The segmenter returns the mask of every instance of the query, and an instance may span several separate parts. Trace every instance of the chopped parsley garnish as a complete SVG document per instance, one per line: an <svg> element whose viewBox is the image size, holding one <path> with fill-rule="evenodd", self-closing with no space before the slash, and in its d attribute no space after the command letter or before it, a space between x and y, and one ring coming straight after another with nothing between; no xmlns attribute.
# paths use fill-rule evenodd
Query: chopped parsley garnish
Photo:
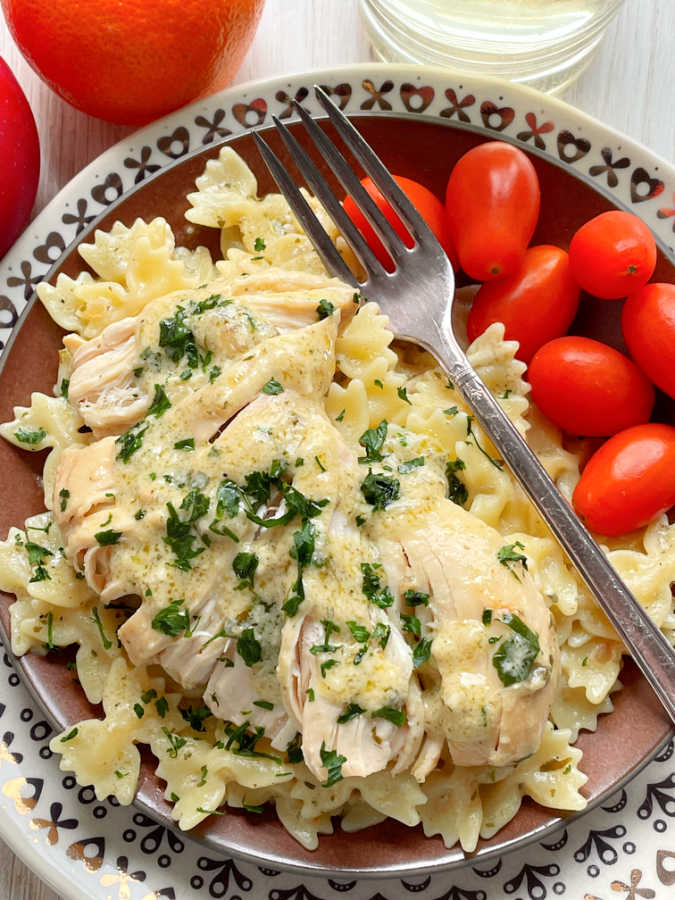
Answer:
<svg viewBox="0 0 675 900"><path fill-rule="evenodd" d="M359 624L354 621L349 621L346 623L355 640L360 643L365 643L370 639L371 635L368 629L364 626Z"/></svg>
<svg viewBox="0 0 675 900"><path fill-rule="evenodd" d="M255 637L253 628L250 627L243 630L237 641L236 646L237 652L248 667L251 667L260 661L262 657L261 645Z"/></svg>
<svg viewBox="0 0 675 900"><path fill-rule="evenodd" d="M524 546L519 540L512 544L503 546L498 550L497 557L499 562L506 567L507 567L516 580L520 582L520 577L513 566L521 563L524 569L527 570L527 557L523 554L518 552L516 549L523 550Z"/></svg>
<svg viewBox="0 0 675 900"><path fill-rule="evenodd" d="M259 558L255 553L241 551L235 556L232 563L232 567L235 574L240 580L237 589L253 588L255 572L259 563Z"/></svg>
<svg viewBox="0 0 675 900"><path fill-rule="evenodd" d="M253 700L253 705L266 710L274 710L274 705L272 702L264 700Z"/></svg>
<svg viewBox="0 0 675 900"><path fill-rule="evenodd" d="M122 532L109 529L108 530L96 532L94 536L100 546L107 546L117 544L122 536Z"/></svg>
<svg viewBox="0 0 675 900"><path fill-rule="evenodd" d="M64 378L61 381L59 390L62 397L68 400L69 385L70 379Z"/></svg>
<svg viewBox="0 0 675 900"><path fill-rule="evenodd" d="M322 320L332 315L335 311L335 307L333 303L326 299L321 299L316 309L319 320Z"/></svg>
<svg viewBox="0 0 675 900"><path fill-rule="evenodd" d="M379 388L383 390L383 383L381 379L374 379L374 384Z"/></svg>
<svg viewBox="0 0 675 900"><path fill-rule="evenodd" d="M174 449L189 451L194 451L195 449L194 438L190 437L190 438L183 439L174 443Z"/></svg>
<svg viewBox="0 0 675 900"><path fill-rule="evenodd" d="M346 723L360 715L366 710L356 703L349 703L342 714L337 719L337 724L342 724Z"/></svg>
<svg viewBox="0 0 675 900"><path fill-rule="evenodd" d="M243 808L250 813L261 814L264 812L264 805L254 805L243 803Z"/></svg>
<svg viewBox="0 0 675 900"><path fill-rule="evenodd" d="M140 520L144 518L146 513L144 509L138 509L134 515L134 519L136 520Z"/></svg>
<svg viewBox="0 0 675 900"><path fill-rule="evenodd" d="M64 488L60 490L59 494L60 500L60 509L62 512L66 510L67 502L70 496L70 491Z"/></svg>
<svg viewBox="0 0 675 900"><path fill-rule="evenodd" d="M382 623L378 623L373 632L373 640L379 642L382 649L386 648L391 631L390 625Z"/></svg>
<svg viewBox="0 0 675 900"><path fill-rule="evenodd" d="M430 659L431 640L423 639L416 644L413 650L413 664L414 668L418 668Z"/></svg>
<svg viewBox="0 0 675 900"><path fill-rule="evenodd" d="M128 773L126 772L122 772L121 770L117 770L115 771L115 775L118 779L122 779L125 777L127 777Z"/></svg>
<svg viewBox="0 0 675 900"><path fill-rule="evenodd" d="M361 570L363 574L362 586L362 590L367 599L372 603L380 608L384 609L390 607L393 603L394 598L388 586L382 588L380 576L376 574L376 569L382 568L379 564L361 563Z"/></svg>
<svg viewBox="0 0 675 900"><path fill-rule="evenodd" d="M493 615L493 609L487 608L483 610L482 617L482 624L487 626L491 624Z"/></svg>
<svg viewBox="0 0 675 900"><path fill-rule="evenodd" d="M48 651L55 648L53 641L53 613L49 611L47 619L47 640L44 645L44 649Z"/></svg>
<svg viewBox="0 0 675 900"><path fill-rule="evenodd" d="M407 390L403 385L397 389L397 394L399 398L410 405L412 404L407 394Z"/></svg>
<svg viewBox="0 0 675 900"><path fill-rule="evenodd" d="M98 629L102 644L105 650L111 649L113 643L106 635L103 628L98 609L97 607L93 607L92 612L92 618Z"/></svg>
<svg viewBox="0 0 675 900"><path fill-rule="evenodd" d="M501 621L514 631L514 635L502 643L493 655L492 661L502 683L506 686L521 682L529 677L533 664L540 650L539 640L537 634L530 630L516 614L506 613L501 616Z"/></svg>
<svg viewBox="0 0 675 900"><path fill-rule="evenodd" d="M240 496L238 487L234 482L228 479L224 479L219 485L216 492L216 514L219 519L225 514L230 518L236 517L239 509Z"/></svg>
<svg viewBox="0 0 675 900"><path fill-rule="evenodd" d="M142 694L141 695L141 700L145 705L157 697L157 693L155 689L150 689Z"/></svg>
<svg viewBox="0 0 675 900"><path fill-rule="evenodd" d="M136 703L133 707L134 711L136 715L139 719L143 717L145 712L145 711L142 705L138 703Z"/></svg>
<svg viewBox="0 0 675 900"><path fill-rule="evenodd" d="M344 418L346 410L342 409L340 413L335 417L335 421L342 422Z"/></svg>
<svg viewBox="0 0 675 900"><path fill-rule="evenodd" d="M325 742L321 741L320 756L322 764L327 769L327 780L321 784L324 787L329 787L343 779L342 770L342 766L348 759L344 756L340 755L334 750L327 750L325 746Z"/></svg>
<svg viewBox="0 0 675 900"><path fill-rule="evenodd" d="M315 645L310 648L310 652L314 655L321 653L331 653L338 649L338 645L332 645L328 642L331 634L340 632L340 627L330 620L322 620L321 623L324 627L324 640L322 644Z"/></svg>
<svg viewBox="0 0 675 900"><path fill-rule="evenodd" d="M70 732L60 739L60 742L67 742L73 739L78 735L79 729L75 726Z"/></svg>
<svg viewBox="0 0 675 900"><path fill-rule="evenodd" d="M305 597L303 581L303 570L311 563L315 547L315 532L314 527L309 521L305 521L302 528L293 533L293 546L289 552L291 557L297 560L298 576L292 587L291 594L282 607L283 611L290 617L294 616Z"/></svg>
<svg viewBox="0 0 675 900"><path fill-rule="evenodd" d="M400 727L404 725L406 721L406 715L405 711L396 709L385 705L371 714L373 718L383 718L397 726Z"/></svg>
<svg viewBox="0 0 675 900"><path fill-rule="evenodd" d="M472 415L467 415L467 437L472 437L477 448L496 469L503 470L503 462L495 459L488 453L480 443L472 427L473 419Z"/></svg>
<svg viewBox="0 0 675 900"><path fill-rule="evenodd" d="M159 418L172 406L162 386L158 384L155 384L154 389L154 395L152 403L148 411L148 415L154 415Z"/></svg>
<svg viewBox="0 0 675 900"><path fill-rule="evenodd" d="M30 564L36 566L34 575L29 581L29 583L34 583L46 580L52 580L44 564L45 557L54 555L51 551L31 541L27 540L25 546Z"/></svg>
<svg viewBox="0 0 675 900"><path fill-rule="evenodd" d="M269 395L277 395L284 392L284 388L278 380L271 378L262 388L262 392Z"/></svg>
<svg viewBox="0 0 675 900"><path fill-rule="evenodd" d="M248 731L250 723L247 721L238 726L234 726L231 722L225 723L225 732L228 738L224 749L229 750L236 755L245 757L266 758L281 764L282 761L280 757L255 750L256 744L264 734L264 728L258 726L252 732Z"/></svg>
<svg viewBox="0 0 675 900"><path fill-rule="evenodd" d="M382 510L399 498L400 488L400 482L392 476L380 474L374 474L370 469L368 474L361 485L361 491L367 503L373 506L375 510Z"/></svg>
<svg viewBox="0 0 675 900"><path fill-rule="evenodd" d="M320 668L322 677L325 678L326 672L330 669L339 664L337 660L331 659L321 662Z"/></svg>
<svg viewBox="0 0 675 900"><path fill-rule="evenodd" d="M196 707L180 708L179 711L182 717L190 726L194 730L200 732L205 732L203 722L213 714L207 706L203 705Z"/></svg>
<svg viewBox="0 0 675 900"><path fill-rule="evenodd" d="M162 727L162 731L166 736L170 746L167 752L170 757L176 759L178 755L178 751L187 743L187 739L171 732L166 726Z"/></svg>
<svg viewBox="0 0 675 900"><path fill-rule="evenodd" d="M302 738L300 733L298 732L288 744L286 750L289 763L294 764L303 762L304 756L301 747L301 742Z"/></svg>
<svg viewBox="0 0 675 900"><path fill-rule="evenodd" d="M262 237L256 237L254 241L254 252L263 252L266 248L266 243Z"/></svg>
<svg viewBox="0 0 675 900"><path fill-rule="evenodd" d="M207 780L208 774L208 769L206 765L202 765L200 775L200 780L197 784L197 788L205 785Z"/></svg>
<svg viewBox="0 0 675 900"><path fill-rule="evenodd" d="M34 445L39 443L47 436L47 432L41 427L37 430L32 430L24 428L18 428L15 433L16 438L20 441L27 444Z"/></svg>
<svg viewBox="0 0 675 900"><path fill-rule="evenodd" d="M210 368L209 373L209 383L213 383L218 377L222 372L221 366L215 365Z"/></svg>
<svg viewBox="0 0 675 900"><path fill-rule="evenodd" d="M189 571L192 567L190 561L206 550L204 546L196 548L193 546L198 537L192 530L192 524L198 517L197 512L204 509L204 502L194 497L194 492L190 492L182 502L181 509L188 510L188 518L183 521L171 503L167 503L169 514L166 525L166 536L162 539L171 549L176 558L172 565L184 571Z"/></svg>
<svg viewBox="0 0 675 900"><path fill-rule="evenodd" d="M466 486L456 473L465 469L465 462L460 458L446 462L445 472L448 485L448 498L458 505L464 507L467 501L469 496L468 490Z"/></svg>
<svg viewBox="0 0 675 900"><path fill-rule="evenodd" d="M165 697L160 697L155 703L155 707L158 715L162 718L164 718L168 709L169 704Z"/></svg>
<svg viewBox="0 0 675 900"><path fill-rule="evenodd" d="M381 452L387 436L388 424L386 420L382 420L377 427L366 430L359 438L359 444L366 450L366 455L358 458L359 463L366 464L381 461L383 457Z"/></svg>
<svg viewBox="0 0 675 900"><path fill-rule="evenodd" d="M176 600L172 600L169 605L156 614L153 619L151 624L153 629L171 637L175 637L189 629L189 614L187 610L180 608L184 602L184 597Z"/></svg>
<svg viewBox="0 0 675 900"><path fill-rule="evenodd" d="M318 455L314 455L314 459L317 464L317 465L322 472L326 472L326 468L321 461Z"/></svg>
<svg viewBox="0 0 675 900"><path fill-rule="evenodd" d="M430 594L419 591L410 589L404 592L403 596L407 604L414 607L420 605L428 606Z"/></svg>
<svg viewBox="0 0 675 900"><path fill-rule="evenodd" d="M198 353L194 336L192 332L185 324L186 312L180 305L172 318L165 319L160 321L159 346L165 349L168 356L176 364L185 356L188 366L193 369L197 367L199 362Z"/></svg>
<svg viewBox="0 0 675 900"><path fill-rule="evenodd" d="M143 423L137 423L126 432L118 437L115 443L120 445L120 449L116 457L127 463L133 454L142 446L144 433L147 431L148 425L141 427Z"/></svg>
<svg viewBox="0 0 675 900"><path fill-rule="evenodd" d="M315 700L315 693L313 688L309 688L306 692L308 700L308 702L314 702Z"/></svg>
<svg viewBox="0 0 675 900"><path fill-rule="evenodd" d="M401 614L401 620L404 622L402 630L410 633L418 637L421 637L421 623L418 617L411 615Z"/></svg>
<svg viewBox="0 0 675 900"><path fill-rule="evenodd" d="M425 456L419 456L421 457L414 458L398 465L398 472L401 474L407 474L415 469L425 465Z"/></svg>

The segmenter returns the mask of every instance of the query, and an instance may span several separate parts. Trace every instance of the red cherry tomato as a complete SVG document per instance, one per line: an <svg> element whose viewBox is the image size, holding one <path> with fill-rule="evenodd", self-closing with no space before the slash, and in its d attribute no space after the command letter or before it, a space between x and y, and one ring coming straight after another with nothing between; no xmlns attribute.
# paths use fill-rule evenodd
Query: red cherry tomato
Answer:
<svg viewBox="0 0 675 900"><path fill-rule="evenodd" d="M655 283L647 285L627 299L622 311L622 328L625 340L632 357L654 383L671 397L675 398L675 284Z"/></svg>
<svg viewBox="0 0 675 900"><path fill-rule="evenodd" d="M570 434L586 436L607 436L649 420L654 402L654 391L650 382L631 360L611 347L589 338L568 336L555 339L541 347L533 357L528 371L534 403L556 424Z"/></svg>
<svg viewBox="0 0 675 900"><path fill-rule="evenodd" d="M579 287L571 275L568 254L556 246L542 245L529 248L526 252L520 269L514 274L485 283L478 291L469 314L467 325L468 338L472 342L494 322L504 322L506 339L520 342L516 357L528 363L536 350L548 341L565 334L576 313L579 297Z"/></svg>
<svg viewBox="0 0 675 900"><path fill-rule="evenodd" d="M27 224L36 195L40 166L39 142L34 119L26 98L14 76L4 60L0 57L0 258L4 255Z"/></svg>
<svg viewBox="0 0 675 900"><path fill-rule="evenodd" d="M665 424L649 423L630 428L612 437L597 450L585 467L573 495L573 507L591 530L606 536L622 535L645 525L675 505L675 428Z"/></svg>
<svg viewBox="0 0 675 900"><path fill-rule="evenodd" d="M495 141L485 143L473 148L460 158L451 172L446 191L446 207L451 239L457 251L460 265L470 277L482 282L515 273L521 264L537 222L540 204L540 189L535 169L525 153L507 143Z"/></svg>
<svg viewBox="0 0 675 900"><path fill-rule="evenodd" d="M623 298L645 285L653 273L656 262L656 245L650 230L638 217L630 213L619 211L609 211L593 218L578 229L572 239L569 250L572 273L584 290L597 297L607 299Z"/></svg>
<svg viewBox="0 0 675 900"><path fill-rule="evenodd" d="M457 268L456 257L451 241L442 203L429 189L411 179L401 176L393 175L394 179L424 219L451 260L453 268ZM394 267L393 262L374 230L356 205L351 197L347 195L343 202L344 209L365 238L370 248L385 268L391 272ZM412 247L415 242L400 219L384 198L370 178L364 178L361 183L407 247Z"/></svg>

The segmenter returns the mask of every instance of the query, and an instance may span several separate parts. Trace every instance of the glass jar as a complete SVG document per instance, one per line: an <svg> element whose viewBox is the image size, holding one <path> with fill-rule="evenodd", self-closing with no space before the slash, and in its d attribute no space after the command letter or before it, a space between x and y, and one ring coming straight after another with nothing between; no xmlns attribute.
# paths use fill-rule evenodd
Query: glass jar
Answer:
<svg viewBox="0 0 675 900"><path fill-rule="evenodd" d="M623 0L361 0L362 17L376 57L384 61L397 61L440 65L459 72L505 78L553 93L559 93L566 89L589 64L606 27L619 10Z"/></svg>

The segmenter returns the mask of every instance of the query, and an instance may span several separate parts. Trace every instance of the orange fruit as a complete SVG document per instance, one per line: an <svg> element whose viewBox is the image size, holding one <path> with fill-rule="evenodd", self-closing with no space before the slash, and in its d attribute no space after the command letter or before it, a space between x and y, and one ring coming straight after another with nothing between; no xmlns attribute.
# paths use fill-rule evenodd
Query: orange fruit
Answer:
<svg viewBox="0 0 675 900"><path fill-rule="evenodd" d="M140 125L230 84L252 40L265 0L1 0L7 23L20 50L41 78L70 104L90 114L116 123Z"/></svg>

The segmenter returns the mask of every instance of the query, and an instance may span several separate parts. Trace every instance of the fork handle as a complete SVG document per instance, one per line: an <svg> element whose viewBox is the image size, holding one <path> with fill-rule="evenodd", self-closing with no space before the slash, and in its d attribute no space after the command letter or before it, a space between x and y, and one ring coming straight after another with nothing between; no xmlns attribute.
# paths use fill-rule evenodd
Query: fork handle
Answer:
<svg viewBox="0 0 675 900"><path fill-rule="evenodd" d="M533 452L492 395L471 367L460 347L444 338L445 359L439 360L479 422L569 557L628 649L674 723L675 719L675 653L662 633L633 595L555 485Z"/></svg>

